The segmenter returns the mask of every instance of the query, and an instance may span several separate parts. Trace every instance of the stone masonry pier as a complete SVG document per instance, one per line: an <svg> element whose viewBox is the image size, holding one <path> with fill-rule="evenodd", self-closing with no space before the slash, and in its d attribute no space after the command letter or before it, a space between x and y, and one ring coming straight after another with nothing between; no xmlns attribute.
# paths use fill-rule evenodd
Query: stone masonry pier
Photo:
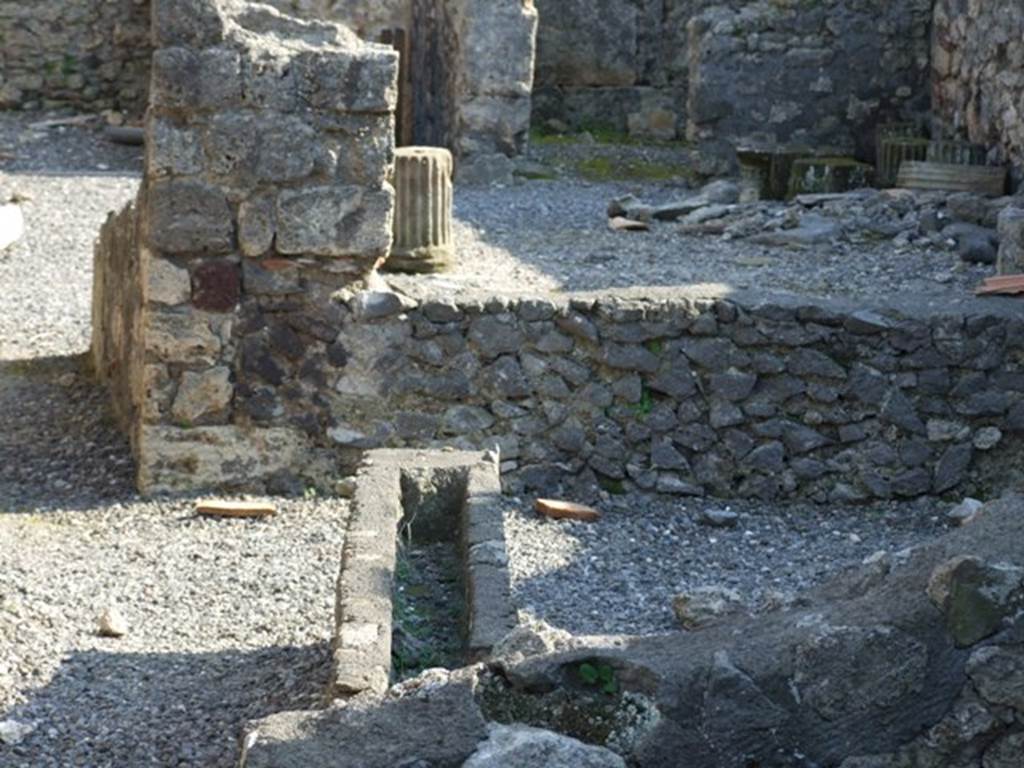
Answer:
<svg viewBox="0 0 1024 768"><path fill-rule="evenodd" d="M308 436L324 433L312 407L307 418L286 419L277 397L313 404L332 369L345 363L335 343L342 316L330 299L331 293L372 271L386 255L391 242L393 126L397 57L389 48L364 43L340 25L294 20L267 6L224 0L159 0L153 3L153 71L146 125L147 153L144 178L135 207L109 219L95 254L94 366L118 395L120 420L131 435L142 490L202 486L271 476L313 462ZM275 362L276 350L291 362L314 360L297 380Z"/></svg>

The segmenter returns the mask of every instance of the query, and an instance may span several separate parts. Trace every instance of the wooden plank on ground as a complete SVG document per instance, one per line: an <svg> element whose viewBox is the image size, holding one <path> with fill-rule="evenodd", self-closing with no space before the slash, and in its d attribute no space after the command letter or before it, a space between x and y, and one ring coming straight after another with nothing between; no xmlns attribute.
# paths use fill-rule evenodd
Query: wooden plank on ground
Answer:
<svg viewBox="0 0 1024 768"><path fill-rule="evenodd" d="M987 278L983 282L975 291L976 295L1011 295L1024 293L1024 274L1014 274Z"/></svg>
<svg viewBox="0 0 1024 768"><path fill-rule="evenodd" d="M269 502L217 500L207 500L196 501L196 513L204 516L234 518L261 518L274 515L276 511L276 506Z"/></svg>
<svg viewBox="0 0 1024 768"><path fill-rule="evenodd" d="M588 522L597 521L600 517L600 512L591 507L573 502L538 498L535 503L535 510L542 515L554 519L567 519Z"/></svg>

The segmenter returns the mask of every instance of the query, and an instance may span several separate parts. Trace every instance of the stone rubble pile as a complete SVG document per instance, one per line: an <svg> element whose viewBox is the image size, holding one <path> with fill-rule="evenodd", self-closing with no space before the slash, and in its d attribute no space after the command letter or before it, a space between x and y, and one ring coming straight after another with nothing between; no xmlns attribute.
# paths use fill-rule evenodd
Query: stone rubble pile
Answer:
<svg viewBox="0 0 1024 768"><path fill-rule="evenodd" d="M746 240L753 243L788 248L804 248L821 245L854 245L889 241L897 249L910 248L955 250L965 262L995 265L1000 254L1008 269L1020 270L1024 246L1024 196L989 198L969 192L950 193L896 189L860 189L849 192L799 195L789 202L767 201L745 202L742 186L726 179L710 183L691 196L658 205L648 204L630 195L610 201L607 214L642 222L677 222L680 233L717 236L725 240Z"/></svg>

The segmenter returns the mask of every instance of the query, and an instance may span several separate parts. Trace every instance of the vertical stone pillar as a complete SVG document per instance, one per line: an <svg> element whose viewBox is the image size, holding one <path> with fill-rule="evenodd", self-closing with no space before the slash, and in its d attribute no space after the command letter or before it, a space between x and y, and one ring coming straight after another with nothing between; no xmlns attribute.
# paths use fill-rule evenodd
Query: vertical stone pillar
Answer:
<svg viewBox="0 0 1024 768"><path fill-rule="evenodd" d="M437 147L405 147L396 150L394 183L396 198L394 221L394 242L391 253L383 267L390 271L417 272L437 272L452 267L454 260L454 247L452 231L453 188L452 183L453 160L450 151Z"/></svg>
<svg viewBox="0 0 1024 768"><path fill-rule="evenodd" d="M391 49L363 42L339 25L290 18L265 5L221 0L151 0L154 49L146 129L146 165L139 199L137 248L118 227L105 236L106 249L134 247L140 288L131 292L142 308L130 314L140 368L133 385L138 483L143 493L224 487L253 489L330 484L337 464L327 431L353 406L312 395L331 390L344 373L346 355L338 343L346 317L330 296L373 270L386 257L392 241L393 191L390 184L398 58Z"/></svg>

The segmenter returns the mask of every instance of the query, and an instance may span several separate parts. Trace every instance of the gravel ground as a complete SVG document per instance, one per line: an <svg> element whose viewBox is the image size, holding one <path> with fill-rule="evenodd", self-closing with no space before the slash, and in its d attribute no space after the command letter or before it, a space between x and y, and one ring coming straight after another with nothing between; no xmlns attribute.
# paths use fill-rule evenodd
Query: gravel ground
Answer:
<svg viewBox="0 0 1024 768"><path fill-rule="evenodd" d="M61 113L38 113L0 112L0 170L20 174L36 172L52 173L56 172L89 175L100 173L124 173L137 174L142 171L142 147L117 144L105 139L98 119L84 125L59 125L44 127L39 124L66 116Z"/></svg>
<svg viewBox="0 0 1024 768"><path fill-rule="evenodd" d="M28 126L46 116L0 112L0 200L6 201L14 191L30 198L22 207L26 222L26 237L0 256L0 361L81 352L88 348L91 289L92 245L107 214L131 200L137 189L142 156L139 148L111 144L96 131L80 127L31 130Z"/></svg>
<svg viewBox="0 0 1024 768"><path fill-rule="evenodd" d="M845 510L794 504L778 505L690 500L684 503L647 496L619 497L601 506L604 515L596 524L538 518L527 501L509 500L505 516L514 599L518 607L551 624L577 634L656 633L679 628L672 611L673 596L699 587L725 587L737 590L747 610L756 613L811 586L881 550L897 552L946 531L945 508L933 501L882 504ZM735 528L713 528L699 522L702 510L727 508L740 515Z"/></svg>
<svg viewBox="0 0 1024 768"><path fill-rule="evenodd" d="M0 698L2 716L35 726L35 730L17 746L0 747L0 763L4 768L188 766L207 768L235 766L244 721L280 711L315 707L327 682L335 580L346 507L340 503L279 500L279 514L269 522L219 521L193 517L188 500L144 502L130 498L75 510L0 515ZM97 636L97 616L113 604L128 621L129 634L116 640Z"/></svg>
<svg viewBox="0 0 1024 768"><path fill-rule="evenodd" d="M188 766L233 766L241 724L250 718L315 704L327 676L334 584L347 505L335 500L279 500L280 514L264 522L195 519L189 498L143 501L133 494L128 448L111 423L105 397L81 372L88 342L92 242L105 215L131 198L138 183L139 150L109 144L88 128L29 130L34 116L0 114L0 194L27 193L28 236L0 258L0 624L0 718L31 724L34 729L19 745L0 745L1 768ZM698 506L634 498L609 500L606 518L594 525L546 522L513 510L507 517L517 600L539 616L576 632L657 631L672 626L669 598L681 589L708 584L734 586L754 605L770 590L795 591L878 549L899 549L941 529L931 508L903 505L836 513L800 507L743 506L738 529L708 529L693 522ZM604 226L607 199L632 190L651 202L674 191L664 186L537 181L495 190L460 190L458 235L464 267L445 284L513 289L586 289L707 279L782 288L813 265L819 277L877 290L850 272L848 256L814 252L771 257L769 266L743 267L735 245L678 235L670 225L642 235L613 235ZM904 262L898 272L875 262L898 289L910 289L901 273L923 278L957 258L944 253L933 263ZM120 608L130 631L119 640L98 637L97 618L110 605Z"/></svg>
<svg viewBox="0 0 1024 768"><path fill-rule="evenodd" d="M886 241L860 244L842 243L799 251L712 236L680 234L675 223L654 223L650 232L610 232L605 208L610 200L630 193L653 205L689 195L685 180L613 182L591 182L576 177L520 182L507 187L457 189L455 234L459 265L452 274L414 278L448 291L593 291L619 287L715 284L735 289L756 288L824 296L893 297L914 293L930 298L937 306L964 299L992 268L964 264L956 253L945 248L897 247ZM86 343L82 318L88 317L88 273L80 264L59 261L60 253L91 253L91 244L108 211L118 209L134 195L141 166L141 149L107 142L97 127L30 128L42 115L0 114L0 198L15 190L34 199L25 206L29 236L0 259L0 285L34 282L69 289L32 291L32 302L47 302L36 317L60 320L28 327L23 341L11 342L3 318L30 318L35 308L14 306L12 297L0 294L0 360L61 342L52 338L57 328L76 328L80 347ZM575 163L589 152L607 154L616 146L544 146L540 159L555 165L560 154ZM620 152L650 163L681 163L687 156L664 149L626 146Z"/></svg>
<svg viewBox="0 0 1024 768"><path fill-rule="evenodd" d="M0 364L0 718L34 725L34 731L17 746L0 746L2 768L188 766L210 768L235 765L238 736L244 721L286 709L315 706L326 682L336 574L348 503L331 500L278 499L279 515L265 522L217 521L194 517L190 498L143 501L133 494L128 448L112 426L104 395L80 375L80 357L71 356ZM119 640L98 637L97 617L112 605L125 615L131 631Z"/></svg>

